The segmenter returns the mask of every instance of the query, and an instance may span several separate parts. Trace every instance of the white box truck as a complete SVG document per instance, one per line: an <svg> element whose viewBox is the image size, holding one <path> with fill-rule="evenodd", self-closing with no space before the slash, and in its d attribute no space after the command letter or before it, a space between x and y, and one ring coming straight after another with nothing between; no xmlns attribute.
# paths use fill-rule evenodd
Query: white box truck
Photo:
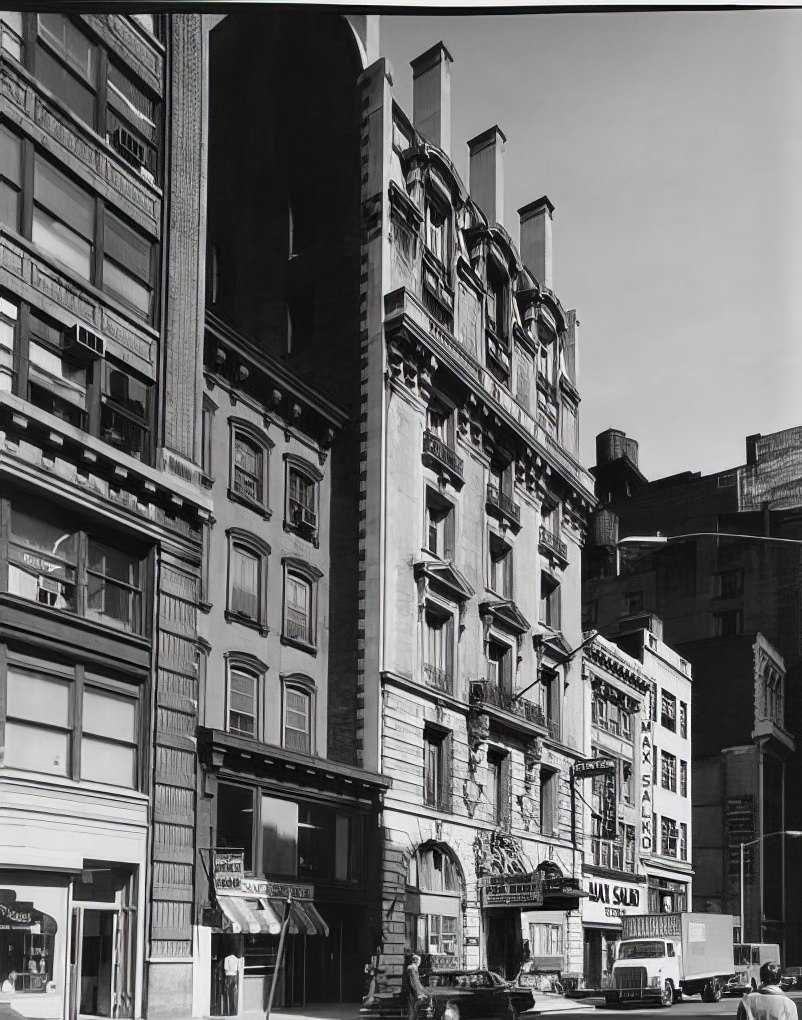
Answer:
<svg viewBox="0 0 802 1020"><path fill-rule="evenodd" d="M637 1001L655 1001L666 1007L682 1000L683 995L700 994L705 1002L717 1001L734 970L733 951L733 917L729 915L693 912L623 916L622 921L622 939L618 946L611 977L611 986L605 990L606 1004Z"/></svg>

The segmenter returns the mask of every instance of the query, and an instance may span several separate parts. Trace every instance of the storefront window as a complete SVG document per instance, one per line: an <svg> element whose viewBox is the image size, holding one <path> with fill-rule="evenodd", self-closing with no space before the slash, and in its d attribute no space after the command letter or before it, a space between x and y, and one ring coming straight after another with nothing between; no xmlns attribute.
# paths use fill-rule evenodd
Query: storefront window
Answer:
<svg viewBox="0 0 802 1020"><path fill-rule="evenodd" d="M562 956L563 950L563 925L556 924L530 923L529 927L530 935L530 952L533 957L554 956Z"/></svg>
<svg viewBox="0 0 802 1020"><path fill-rule="evenodd" d="M35 1015L55 1015L45 1001L63 995L65 934L67 902L67 880L25 872L0 872L0 973L2 998L13 1003L18 995L35 995L40 1001Z"/></svg>
<svg viewBox="0 0 802 1020"><path fill-rule="evenodd" d="M262 837L263 843L262 866L264 875L293 876L298 875L298 833L299 807L296 802L263 796L261 802Z"/></svg>
<svg viewBox="0 0 802 1020"><path fill-rule="evenodd" d="M451 965L460 954L459 933L461 929L461 880L455 864L449 854L435 846L423 847L410 859L407 876L406 947L408 951L444 957Z"/></svg>

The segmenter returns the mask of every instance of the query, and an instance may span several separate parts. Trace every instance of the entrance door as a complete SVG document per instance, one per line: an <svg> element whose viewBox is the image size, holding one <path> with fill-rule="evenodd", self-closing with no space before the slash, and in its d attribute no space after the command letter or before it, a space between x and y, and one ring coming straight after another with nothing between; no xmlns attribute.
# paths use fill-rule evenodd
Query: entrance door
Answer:
<svg viewBox="0 0 802 1020"><path fill-rule="evenodd" d="M486 936L486 950L487 968L505 978L512 979L516 977L520 968L522 956L522 942L519 911L494 910L485 912Z"/></svg>
<svg viewBox="0 0 802 1020"><path fill-rule="evenodd" d="M121 1014L117 1008L118 997L115 992L120 980L117 943L120 936L117 911L76 907L73 912L73 993L79 1017L114 1017L129 1015L127 1010Z"/></svg>

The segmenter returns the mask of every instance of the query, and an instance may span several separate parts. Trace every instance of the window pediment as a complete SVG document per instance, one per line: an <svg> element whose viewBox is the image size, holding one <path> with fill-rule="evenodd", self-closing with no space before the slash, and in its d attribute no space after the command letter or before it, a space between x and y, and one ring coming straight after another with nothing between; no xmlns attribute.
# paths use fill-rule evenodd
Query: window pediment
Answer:
<svg viewBox="0 0 802 1020"><path fill-rule="evenodd" d="M480 605L479 610L481 618L489 617L493 624L507 631L517 635L521 635L530 630L531 625L518 608L513 600L487 600Z"/></svg>
<svg viewBox="0 0 802 1020"><path fill-rule="evenodd" d="M413 566L415 581L440 592L453 601L461 604L465 602L476 593L463 574L457 569L451 561L426 560L416 562Z"/></svg>

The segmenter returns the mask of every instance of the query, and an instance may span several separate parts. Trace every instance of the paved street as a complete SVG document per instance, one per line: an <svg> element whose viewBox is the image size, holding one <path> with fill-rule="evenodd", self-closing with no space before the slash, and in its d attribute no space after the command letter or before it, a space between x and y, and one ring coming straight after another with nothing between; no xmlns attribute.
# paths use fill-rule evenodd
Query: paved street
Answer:
<svg viewBox="0 0 802 1020"><path fill-rule="evenodd" d="M740 998L723 998L717 1003L704 1003L696 996L671 1007L669 1015L675 1020L693 1020L715 1016L723 1016L734 1017L737 1011ZM640 1015L651 1015L660 1010L658 1006L640 1007L636 1006L613 1008L583 1004L583 1009L571 1011L571 1020L599 1020L600 1014L608 1017L623 1015L630 1017ZM789 996L795 1001L798 1014L802 1020L802 993L796 993ZM599 1002L601 1000L588 1000L588 1004Z"/></svg>

